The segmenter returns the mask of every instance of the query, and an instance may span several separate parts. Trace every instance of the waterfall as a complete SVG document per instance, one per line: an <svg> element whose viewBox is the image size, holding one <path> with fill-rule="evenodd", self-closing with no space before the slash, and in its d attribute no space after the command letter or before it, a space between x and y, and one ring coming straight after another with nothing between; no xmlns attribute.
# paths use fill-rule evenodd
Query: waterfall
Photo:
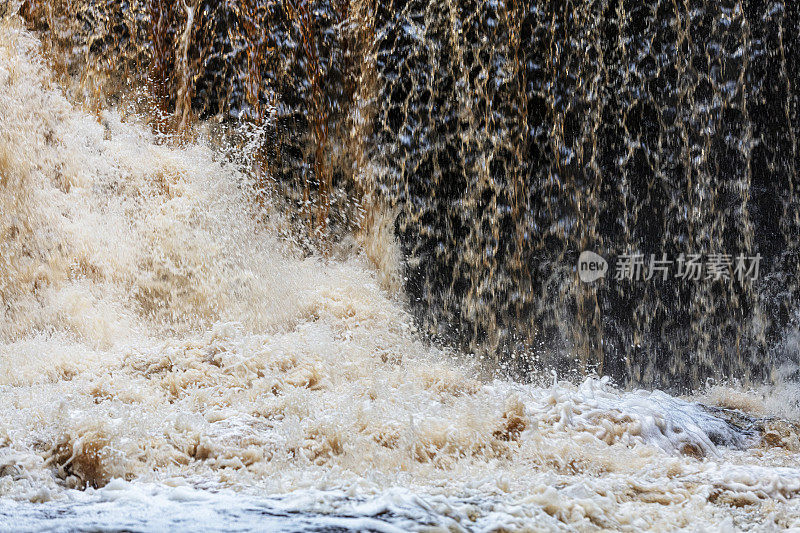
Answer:
<svg viewBox="0 0 800 533"><path fill-rule="evenodd" d="M71 0L73 25L84 19L110 21L74 29L75 50L94 64L114 53L131 70L156 53L169 106L184 123L191 77L191 105L199 117L254 124L263 134L264 187L293 203L309 246L316 248L362 227L374 210L393 213L404 259L405 287L418 324L431 339L469 351L521 378L542 365L566 371L595 371L635 383L670 387L734 375L756 382L766 380L788 356L775 346L797 325L798 141L798 9L795 3L727 1L481 1L468 2L360 1L198 3L196 8L160 14L162 41L141 39L155 3L139 0L123 7ZM674 265L682 255L761 257L759 279L682 279L578 281L577 257L587 249L611 260L630 254L667 259ZM113 38L120 38L117 47L99 47ZM268 121L260 109L273 109Z"/></svg>
<svg viewBox="0 0 800 533"><path fill-rule="evenodd" d="M255 0L227 1L0 0L0 530L203 530L554 531L800 528L800 386L798 382L797 252L798 6L778 2L620 1L492 1Z"/></svg>

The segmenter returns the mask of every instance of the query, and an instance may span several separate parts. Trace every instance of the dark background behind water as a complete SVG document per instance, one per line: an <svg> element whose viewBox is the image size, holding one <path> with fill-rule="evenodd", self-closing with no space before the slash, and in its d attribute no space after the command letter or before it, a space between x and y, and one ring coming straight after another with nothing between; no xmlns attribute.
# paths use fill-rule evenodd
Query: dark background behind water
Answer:
<svg viewBox="0 0 800 533"><path fill-rule="evenodd" d="M780 364L798 360L788 339L797 322L800 159L800 3L769 1L392 1L201 1L187 5L159 0L108 1L62 0L62 4L26 2L21 11L32 27L45 32L64 73L90 81L89 70L108 73L102 93L116 99L132 86L146 87L150 105L160 108L167 118L153 124L158 133L178 129L185 113L231 125L247 125L260 136L254 159L262 194L287 200L307 247L326 249L337 236L356 230L378 209L396 213L396 229L406 261L406 290L418 322L432 338L484 355L521 377L548 366L565 370L595 370L633 383L670 388L696 387L704 378L773 379ZM755 283L720 280L580 283L575 268L579 253L586 248L610 258L632 252L677 258L680 253L762 254L761 275Z"/></svg>

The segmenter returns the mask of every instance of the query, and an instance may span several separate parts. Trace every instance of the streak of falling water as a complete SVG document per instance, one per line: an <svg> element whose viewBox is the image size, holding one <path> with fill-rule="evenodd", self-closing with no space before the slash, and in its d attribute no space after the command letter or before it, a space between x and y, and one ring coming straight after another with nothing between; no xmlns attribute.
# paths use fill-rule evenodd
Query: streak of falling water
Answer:
<svg viewBox="0 0 800 533"><path fill-rule="evenodd" d="M180 51L178 61L178 70L180 77L180 84L176 96L175 118L176 118L179 130L185 130L188 125L187 122L191 107L190 80L191 75L189 67L188 49L191 43L191 38L197 5L197 0L191 0L192 4L188 6L184 0L182 5L186 15L186 19L185 26L180 39Z"/></svg>

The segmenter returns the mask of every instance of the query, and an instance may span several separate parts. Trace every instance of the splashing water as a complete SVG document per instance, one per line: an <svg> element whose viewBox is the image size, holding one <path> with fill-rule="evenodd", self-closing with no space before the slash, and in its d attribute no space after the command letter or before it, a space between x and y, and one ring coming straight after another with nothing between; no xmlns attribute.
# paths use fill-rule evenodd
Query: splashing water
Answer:
<svg viewBox="0 0 800 533"><path fill-rule="evenodd" d="M107 108L96 117L68 102L45 65L37 41L14 16L0 20L0 291L4 311L0 325L0 530L159 529L238 530L272 527L288 530L553 530L800 527L800 485L797 390L791 383L757 391L718 386L695 398L677 398L660 391L620 391L604 378L572 383L541 379L538 384L476 379L477 369L422 341L398 294L386 291L397 253L391 231L382 230L365 247L386 270L377 273L362 253L348 253L340 261L302 255L278 236L283 221L277 213L264 225L250 198L251 177L202 138L177 148L159 142L150 129Z"/></svg>
<svg viewBox="0 0 800 533"><path fill-rule="evenodd" d="M585 375L593 370L630 385L692 391L710 378L758 383L775 379L779 367L798 362L796 350L785 350L781 341L798 328L800 204L797 200L800 92L798 88L800 3L779 1L625 0L484 1L362 0L235 1L193 0L183 6L163 0L28 0L19 11L40 32L69 94L99 110L121 103L142 85L150 124L162 135L184 127L193 115L227 125L243 121L260 135L254 151L254 185L262 194L289 200L290 236L320 250L359 229L369 235L375 217L394 229L402 251L399 276L416 322L425 335L468 350L522 379L544 366ZM763 256L759 279L649 279L579 283L575 266L582 250L592 250L611 260L627 253L676 261L683 254Z"/></svg>

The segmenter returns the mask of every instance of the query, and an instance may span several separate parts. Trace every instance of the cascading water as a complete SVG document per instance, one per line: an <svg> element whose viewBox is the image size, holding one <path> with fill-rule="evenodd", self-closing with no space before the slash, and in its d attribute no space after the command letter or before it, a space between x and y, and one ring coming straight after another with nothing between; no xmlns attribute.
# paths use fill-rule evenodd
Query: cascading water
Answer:
<svg viewBox="0 0 800 533"><path fill-rule="evenodd" d="M77 92L119 96L139 84L152 88L144 99L180 128L190 107L201 117L248 124L262 135L256 155L263 193L294 201L293 219L304 221L311 246L370 222L375 210L392 214L405 258L405 285L417 322L429 335L481 355L523 377L542 365L583 372L595 370L632 383L666 387L698 387L707 377L763 381L792 356L774 348L796 325L799 205L794 193L798 184L798 6L791 2L652 1L641 5L617 0L562 2L375 2L363 1L196 3L183 6L144 0L126 4L61 0L25 3L22 10L34 27L47 31L62 70L81 79ZM746 283L726 280L578 283L575 267L580 252L589 249L611 258L631 253L675 259L693 254L761 255L761 277ZM119 67L109 76L109 61Z"/></svg>
<svg viewBox="0 0 800 533"><path fill-rule="evenodd" d="M573 365L562 354L576 357L579 371L590 367L637 383L696 386L709 376L768 377L777 362L769 347L782 338L797 309L798 164L800 49L797 32L800 16L796 2L638 2L581 0L574 2L400 2L377 11L381 25L374 45L379 75L377 124L369 145L383 191L402 205L398 226L408 261L409 292L420 301L416 315L429 330L461 341L500 360L518 354L520 371L544 363ZM763 256L762 278L756 282L664 280L580 284L574 268L583 249L614 257L626 253L671 257L693 253ZM567 348L554 357L553 345Z"/></svg>
<svg viewBox="0 0 800 533"><path fill-rule="evenodd" d="M779 2L409 2L132 1L54 0L0 3L0 531L39 530L446 530L763 529L800 526L800 390L793 379L797 361L797 265L798 5ZM616 280L580 281L575 265L585 249L611 259L626 253L762 255L761 276L753 280ZM665 389L627 391L594 374Z"/></svg>

